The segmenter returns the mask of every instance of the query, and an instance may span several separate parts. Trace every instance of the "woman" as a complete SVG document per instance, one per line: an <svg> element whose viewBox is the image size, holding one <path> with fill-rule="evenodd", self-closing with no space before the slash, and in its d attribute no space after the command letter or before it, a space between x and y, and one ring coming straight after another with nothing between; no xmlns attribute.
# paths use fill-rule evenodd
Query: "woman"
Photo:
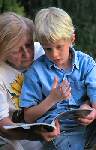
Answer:
<svg viewBox="0 0 96 150"><path fill-rule="evenodd" d="M21 72L25 72L32 62L34 58L34 54L38 55L39 52L39 56L43 54L44 53L42 49L38 43L33 44L33 35L34 27L33 22L29 19L20 16L14 13L9 12L0 15L0 130L1 136L4 136L0 139L4 141L0 143L5 145L1 147L0 148L1 150L5 149L7 150L12 148L12 150L17 150L28 149L32 149L32 148L37 150L41 149L41 145L36 143L36 144L35 148L33 142L25 141L24 140L19 142L12 139L26 139L26 134L28 134L27 131L24 133L21 131L15 132L15 130L11 131L7 131L3 129L3 126L6 125L10 124L14 124L11 118L14 111L18 109L18 99L22 85L23 80L23 76ZM57 131L54 132L50 134L50 133L41 132L37 131L39 132L32 132L30 137L32 141L35 138L42 138L46 140L48 140L52 137L57 134ZM8 140L9 136L12 140ZM5 143L9 143L6 146ZM35 48L35 54L34 51L34 46Z"/></svg>

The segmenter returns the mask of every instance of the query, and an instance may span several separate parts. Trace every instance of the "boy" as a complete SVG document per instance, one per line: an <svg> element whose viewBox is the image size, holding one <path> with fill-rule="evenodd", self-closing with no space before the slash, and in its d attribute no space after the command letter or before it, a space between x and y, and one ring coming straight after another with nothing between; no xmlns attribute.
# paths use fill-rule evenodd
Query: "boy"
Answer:
<svg viewBox="0 0 96 150"><path fill-rule="evenodd" d="M75 50L72 46L75 40L74 27L72 21L70 17L66 12L61 9L53 7L46 8L48 9L43 9L37 13L35 20L36 34L35 33L36 38L42 45L45 51L45 55L41 56L30 68L26 74L23 86L21 97L21 107L25 107L25 120L28 122L34 122L34 121L51 123L52 121L59 113L67 111L73 106L76 108L80 107L83 108L92 108L84 103L84 97L86 94L89 96L93 111L85 118L78 118L78 120L60 120L61 128L61 134L47 144L48 143L44 142L44 149L61 150L69 150L67 149L76 150L83 150L85 142L85 125L89 124L96 119L96 78L96 65L93 59L89 56L79 51L75 51Z"/></svg>

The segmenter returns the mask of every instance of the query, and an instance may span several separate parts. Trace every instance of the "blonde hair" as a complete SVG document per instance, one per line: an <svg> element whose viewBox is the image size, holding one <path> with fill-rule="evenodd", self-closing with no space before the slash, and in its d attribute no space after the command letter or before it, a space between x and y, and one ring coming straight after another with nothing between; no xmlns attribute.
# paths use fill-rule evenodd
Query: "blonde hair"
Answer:
<svg viewBox="0 0 96 150"><path fill-rule="evenodd" d="M8 54L9 54L15 50L17 50L19 47L21 41L25 38L29 38L30 37L33 41L33 34L34 26L32 21L31 20L24 17L22 17L12 12L6 12L8 13L4 13L0 15L0 62L2 59L2 61L7 58Z"/></svg>
<svg viewBox="0 0 96 150"><path fill-rule="evenodd" d="M41 44L45 42L53 42L53 43L58 40L62 39L66 40L71 38L74 32L74 28L71 17L63 10L59 8L53 7L48 7L50 8L42 9L37 13L37 14L35 18L35 29L36 29L34 37L35 37L35 40L39 41Z"/></svg>

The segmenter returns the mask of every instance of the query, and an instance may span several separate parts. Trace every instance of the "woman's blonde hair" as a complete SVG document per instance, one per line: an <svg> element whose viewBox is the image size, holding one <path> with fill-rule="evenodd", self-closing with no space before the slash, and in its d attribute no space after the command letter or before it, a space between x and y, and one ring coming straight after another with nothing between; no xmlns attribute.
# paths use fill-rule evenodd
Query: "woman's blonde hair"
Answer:
<svg viewBox="0 0 96 150"><path fill-rule="evenodd" d="M41 9L37 14L35 18L35 30L36 28L35 34L34 36L35 40L39 41L41 44L45 42L54 42L58 40L62 39L66 40L71 38L74 32L74 28L71 17L63 10L59 8L53 7L48 7L50 8L42 9Z"/></svg>
<svg viewBox="0 0 96 150"><path fill-rule="evenodd" d="M6 59L6 58L8 55L9 54L15 50L17 50L19 47L21 41L25 38L29 38L30 37L32 41L33 39L33 32L34 28L33 21L27 18L23 17L20 16L12 12L7 12L0 15L0 61L4 59Z"/></svg>

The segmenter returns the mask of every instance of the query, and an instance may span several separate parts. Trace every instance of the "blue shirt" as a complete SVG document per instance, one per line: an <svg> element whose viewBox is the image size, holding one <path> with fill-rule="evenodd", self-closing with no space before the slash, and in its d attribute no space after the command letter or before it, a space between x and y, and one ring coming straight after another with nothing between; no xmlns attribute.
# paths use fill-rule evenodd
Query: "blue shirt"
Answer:
<svg viewBox="0 0 96 150"><path fill-rule="evenodd" d="M74 105L78 107L84 102L84 98L86 95L90 98L90 102L92 103L96 103L96 64L92 57L80 51L75 51L73 47L71 50L72 56L72 68L71 68L67 70L59 69L53 62L48 59L46 55L41 56L40 58L36 60L26 73L21 95L20 100L21 98L20 106L22 107L26 107L26 108L37 105L38 104L46 98L49 94L52 88L53 83L54 81L54 77L57 76L59 81L59 85L63 80L63 79L67 79L70 83L72 96L71 97L69 100L64 100L56 104L47 112L40 118L39 117L38 122L45 122L49 123L61 112L67 111L70 108L67 106L72 105ZM71 126L74 122L67 120L63 120L63 123L66 124L70 124L69 122L71 122Z"/></svg>

